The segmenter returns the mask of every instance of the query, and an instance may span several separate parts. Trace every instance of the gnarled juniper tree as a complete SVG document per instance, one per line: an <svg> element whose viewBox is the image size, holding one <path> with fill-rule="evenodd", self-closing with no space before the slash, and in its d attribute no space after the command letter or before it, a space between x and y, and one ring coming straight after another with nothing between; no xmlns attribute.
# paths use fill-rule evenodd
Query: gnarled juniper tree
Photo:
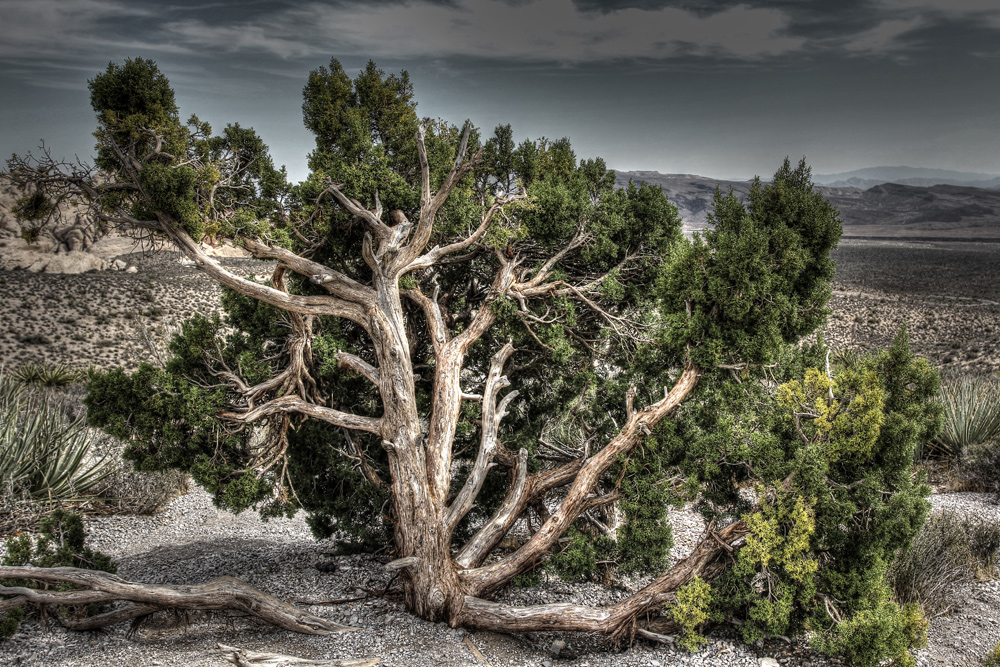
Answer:
<svg viewBox="0 0 1000 667"><path fill-rule="evenodd" d="M836 211L812 188L808 167L785 162L769 183L755 182L745 203L717 193L711 230L691 241L681 236L678 214L659 189L641 185L618 189L602 160L577 161L568 140L514 142L508 125L484 141L471 126L418 120L407 75L387 76L371 64L352 81L336 61L310 74L303 107L305 124L316 136L309 180L291 187L253 131L232 124L218 135L195 117L182 124L170 87L151 61L135 60L109 67L89 83L99 121L97 162L93 169L30 158L11 160L11 177L33 182L47 198L82 197L102 221L169 239L224 289L224 317L191 319L172 344L169 364L103 374L89 385L90 422L130 441L128 455L142 467L186 468L227 507L281 513L303 506L317 535L339 534L359 549L391 544L411 611L425 619L505 631L582 630L617 636L656 628L656 611L685 600L664 618L739 620L746 639L813 629L822 647L866 661L903 656L919 634L919 617L893 604L884 580L885 567L913 536L925 515L925 490L910 476L912 446L935 430L935 374L909 354L904 341L831 377L816 349L794 345L824 322L840 225ZM630 569L665 569L671 542L664 506L683 498L696 499L713 524L693 553L629 597L610 607L561 604L519 607L487 601L492 593L551 557L567 572L585 574L599 555ZM198 247L204 234L236 237L254 256L277 263L269 281L257 282L226 270ZM505 539L519 523L528 529L514 550Z"/></svg>

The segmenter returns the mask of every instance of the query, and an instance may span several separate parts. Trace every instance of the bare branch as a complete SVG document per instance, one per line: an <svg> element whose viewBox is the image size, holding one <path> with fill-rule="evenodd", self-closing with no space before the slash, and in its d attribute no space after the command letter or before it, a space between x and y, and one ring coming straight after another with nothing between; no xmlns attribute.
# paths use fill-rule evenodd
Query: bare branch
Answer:
<svg viewBox="0 0 1000 667"><path fill-rule="evenodd" d="M361 284L345 275L321 264L308 260L284 248L269 246L252 239L244 239L244 247L255 256L261 258L277 259L289 267L292 271L309 278L313 283L318 284L332 294L346 300L365 305L373 303L375 298L375 292L371 288Z"/></svg>
<svg viewBox="0 0 1000 667"><path fill-rule="evenodd" d="M455 162L438 191L432 195L430 191L430 170L426 154L425 138L426 134L426 125L421 125L416 134L417 145L421 168L421 199L420 218L411 242L401 251L396 267L400 270L410 265L419 255L430 240L435 216L459 181L472 170L481 159L482 149L470 158L466 159L469 138L473 129L471 122L466 122L456 155Z"/></svg>
<svg viewBox="0 0 1000 667"><path fill-rule="evenodd" d="M222 577L201 585L174 586L134 583L105 572L67 567L40 568L25 566L21 567L0 567L0 578L20 578L49 583L68 583L92 589L91 591L70 591L77 596L102 596L104 600L112 599L132 602L140 606L139 613L143 615L163 609L235 610L255 616L275 626L300 633L321 635L356 630L310 615L291 605L270 596L232 577ZM122 617L118 612L111 612L108 617L101 615L73 624L76 629L94 629L135 616ZM31 596L44 605L68 599L52 597L56 594L50 591L27 593L30 589L17 589L22 595ZM0 593L7 593L1 587Z"/></svg>
<svg viewBox="0 0 1000 667"><path fill-rule="evenodd" d="M380 386L380 375L378 370L374 367L355 355L340 351L334 355L338 362L339 367L348 369L358 373L370 380L375 386Z"/></svg>
<svg viewBox="0 0 1000 667"><path fill-rule="evenodd" d="M279 290L239 277L223 268L212 258L206 255L187 233L178 227L175 221L164 218L161 222L168 235L175 243L190 259L194 260L197 267L217 282L238 292L287 311L305 314L326 315L342 317L358 324L367 331L371 330L367 311L360 304L330 295L309 296L291 295Z"/></svg>
<svg viewBox="0 0 1000 667"><path fill-rule="evenodd" d="M350 213L366 222L373 233L380 239L390 237L393 231L371 211L363 207L360 203L353 199L348 197L340 190L340 186L331 182L327 184L326 192L332 194L335 199Z"/></svg>
<svg viewBox="0 0 1000 667"><path fill-rule="evenodd" d="M424 312L428 330L436 355L440 355L441 349L452 337L446 325L437 299L439 288L435 287L433 298L429 298L418 289L405 290L404 294L418 305Z"/></svg>
<svg viewBox="0 0 1000 667"><path fill-rule="evenodd" d="M636 618L673 597L673 592L696 577L711 578L721 570L718 559L749 533L743 521L738 521L717 532L712 532L702 539L691 554L641 590L616 604L603 607L589 606L561 603L519 607L490 602L471 596L466 597L458 620L462 625L502 632L524 632L537 631L541 628L558 631L589 631L620 637L632 629Z"/></svg>
<svg viewBox="0 0 1000 667"><path fill-rule="evenodd" d="M310 403L295 395L278 397L256 408L243 413L229 412L223 412L217 415L221 418L242 423L251 423L268 416L281 413L295 413L312 417L339 426L349 429L365 431L377 434L381 433L382 420L378 418L365 417Z"/></svg>
<svg viewBox="0 0 1000 667"><path fill-rule="evenodd" d="M497 401L499 390L511 384L502 374L504 364L515 350L509 341L492 358L483 396L482 431L479 450L471 472L466 482L451 506L447 521L449 531L453 531L458 524L473 507L484 482L493 457L494 452L498 445L497 433L500 422L506 414L506 406L518 395L518 391L511 391L497 406Z"/></svg>
<svg viewBox="0 0 1000 667"><path fill-rule="evenodd" d="M517 194L501 199L497 199L484 216L479 226L472 234L462 241L456 242L443 247L435 246L432 250L417 258L403 269L403 273L429 267L439 263L445 256L464 251L481 239L489 228L497 211L510 202L524 198L526 194Z"/></svg>
<svg viewBox="0 0 1000 667"><path fill-rule="evenodd" d="M642 441L643 433L656 424L685 399L695 387L700 376L700 369L689 364L684 370L674 387L664 399L632 415L618 435L605 447L589 459L582 467L559 508L532 537L527 543L510 556L495 564L459 573L470 590L481 594L493 591L511 578L526 570L545 556L585 507L588 496L596 487L601 475L610 467L618 456L629 452Z"/></svg>
<svg viewBox="0 0 1000 667"><path fill-rule="evenodd" d="M471 566L478 554L492 550L504 537L513 523L523 510L523 501L528 490L527 477L527 449L519 450L514 472L514 482L496 515L468 542L454 558L455 563L461 568L467 568Z"/></svg>

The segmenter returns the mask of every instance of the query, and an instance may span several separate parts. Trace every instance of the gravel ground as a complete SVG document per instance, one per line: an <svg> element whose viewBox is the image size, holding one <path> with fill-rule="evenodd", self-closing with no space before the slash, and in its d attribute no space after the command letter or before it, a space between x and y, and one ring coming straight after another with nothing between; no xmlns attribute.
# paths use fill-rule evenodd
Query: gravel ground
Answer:
<svg viewBox="0 0 1000 667"><path fill-rule="evenodd" d="M116 627L104 633L76 633L54 625L45 630L40 623L26 622L18 636L0 645L0 665L61 667L170 666L220 667L227 664L218 643L259 651L271 651L309 658L379 657L385 667L413 667L481 665L471 647L475 646L491 666L614 667L686 665L765 667L776 664L798 667L842 664L815 654L799 641L772 640L755 646L742 645L729 631L713 632L709 644L694 656L668 645L639 643L620 651L606 645L599 638L576 634L543 633L517 637L453 629L413 618L396 602L376 597L344 604L311 606L314 614L361 629L357 632L326 637L303 636L277 630L247 619L197 613L182 619L159 614L129 637L127 627ZM205 492L199 489L173 500L165 510L154 516L113 516L92 519L88 524L89 544L117 559L121 577L149 583L201 583L222 575L239 577L273 595L303 604L359 597L355 586L382 590L389 582L379 560L366 556L330 556L334 543L313 540L302 518L261 521L253 512L235 515L216 509ZM918 665L979 665L986 652L1000 640L1000 581L977 584L963 594L958 610L932 622L929 647L918 652ZM536 589L510 589L503 595L505 600L522 604L540 600L606 604L627 594L626 590L549 580ZM1000 508L988 494L939 494L932 498L936 510L950 510L1000 522ZM682 555L693 547L704 525L699 516L683 509L671 513L677 542L674 555Z"/></svg>

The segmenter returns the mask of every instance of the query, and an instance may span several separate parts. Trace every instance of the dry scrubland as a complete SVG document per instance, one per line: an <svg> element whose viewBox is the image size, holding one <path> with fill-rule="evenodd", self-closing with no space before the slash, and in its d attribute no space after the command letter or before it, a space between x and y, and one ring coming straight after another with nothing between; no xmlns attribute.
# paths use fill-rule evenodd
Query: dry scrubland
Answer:
<svg viewBox="0 0 1000 667"><path fill-rule="evenodd" d="M832 315L823 333L833 348L853 347L871 349L887 346L902 324L907 326L914 349L944 372L988 372L1000 369L1000 244L981 243L886 242L845 240L835 252L837 271L833 284Z"/></svg>
<svg viewBox="0 0 1000 667"><path fill-rule="evenodd" d="M900 326L907 325L914 349L944 371L994 371L1000 368L1000 244L893 242L845 240L835 252L837 263L831 318L823 334L835 349L847 347L870 349L888 345ZM0 359L7 367L35 360L105 368L117 365L131 366L148 357L147 335L162 340L172 327L196 312L207 314L218 310L220 288L191 267L181 265L179 253L163 251L153 254L133 254L123 258L140 269L134 274L107 271L72 275L31 273L24 271L0 271ZM249 259L224 259L222 264L242 275L267 276L272 265Z"/></svg>

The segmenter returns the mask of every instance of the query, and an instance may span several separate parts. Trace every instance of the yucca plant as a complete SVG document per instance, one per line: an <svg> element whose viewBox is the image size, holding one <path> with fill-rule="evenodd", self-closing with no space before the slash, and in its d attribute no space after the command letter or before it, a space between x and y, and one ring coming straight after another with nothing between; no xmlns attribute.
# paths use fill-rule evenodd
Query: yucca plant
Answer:
<svg viewBox="0 0 1000 667"><path fill-rule="evenodd" d="M86 371L74 368L61 363L29 362L12 371L11 375L13 379L22 384L37 385L48 387L62 387L86 380Z"/></svg>
<svg viewBox="0 0 1000 667"><path fill-rule="evenodd" d="M966 375L953 378L942 383L940 399L944 408L943 430L928 447L928 453L945 457L960 456L967 451L1000 437L1000 379L994 376L970 376Z"/></svg>
<svg viewBox="0 0 1000 667"><path fill-rule="evenodd" d="M62 502L85 496L94 489L113 470L106 456L95 460L89 456L94 444L82 418L68 422L45 394L29 394L10 376L0 373L0 480L8 480L13 486L26 490L33 499Z"/></svg>

